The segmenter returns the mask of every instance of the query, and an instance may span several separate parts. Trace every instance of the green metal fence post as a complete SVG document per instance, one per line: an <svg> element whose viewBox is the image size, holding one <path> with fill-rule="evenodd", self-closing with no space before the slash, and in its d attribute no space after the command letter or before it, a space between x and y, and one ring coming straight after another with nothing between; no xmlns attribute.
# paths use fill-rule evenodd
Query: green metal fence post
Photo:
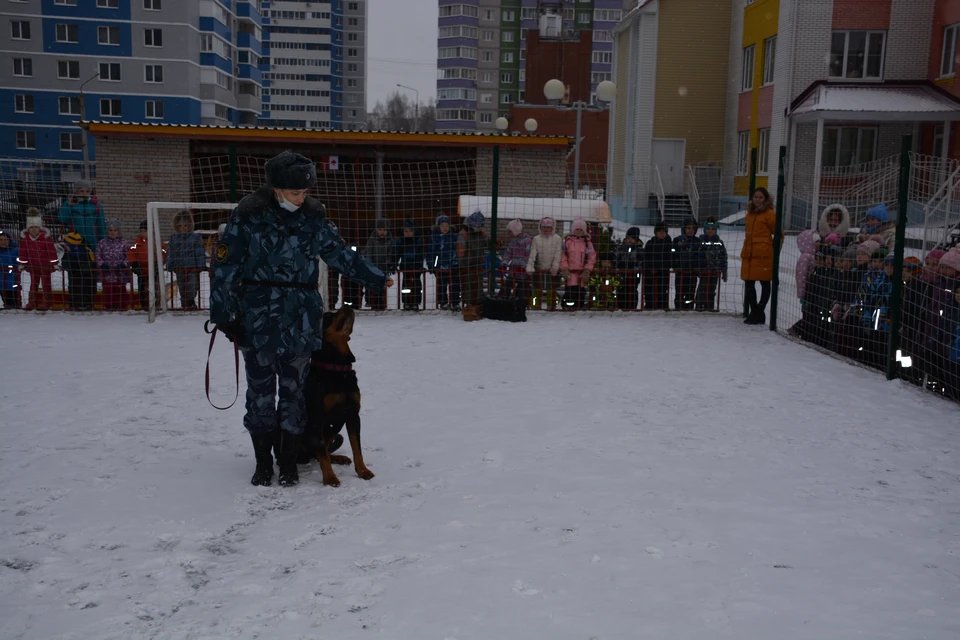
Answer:
<svg viewBox="0 0 960 640"><path fill-rule="evenodd" d="M901 161L899 185L898 213L894 254L894 270L890 309L890 324L888 338L888 347L886 374L888 381L898 377L898 361L896 356L900 346L900 338L899 334L901 326L903 285L903 265L905 237L909 196L910 170L910 151L912 147L912 136L908 135L902 137Z"/></svg>
<svg viewBox="0 0 960 640"><path fill-rule="evenodd" d="M237 203L237 177L238 165L236 148L236 144L230 144L229 151L230 173L230 203Z"/></svg>
<svg viewBox="0 0 960 640"><path fill-rule="evenodd" d="M496 290L496 249L498 218L499 165L499 145L494 145L493 150L492 193L491 216L491 236L489 242L489 250L490 260L488 280L488 296L494 297Z"/></svg>
<svg viewBox="0 0 960 640"><path fill-rule="evenodd" d="M781 146L779 150L779 164L778 181L776 195L776 225L774 237L774 254L773 277L771 299L771 305L770 330L776 332L777 330L779 286L780 282L779 276L780 268L781 249L783 238L783 223L784 207L783 200L785 185L785 178L786 146Z"/></svg>

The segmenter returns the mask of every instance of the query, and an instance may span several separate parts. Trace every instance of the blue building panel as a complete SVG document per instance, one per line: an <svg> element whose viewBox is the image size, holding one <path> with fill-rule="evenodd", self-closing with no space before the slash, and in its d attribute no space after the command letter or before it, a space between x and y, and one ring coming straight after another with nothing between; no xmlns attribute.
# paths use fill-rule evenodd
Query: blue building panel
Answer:
<svg viewBox="0 0 960 640"><path fill-rule="evenodd" d="M200 53L200 64L203 66L212 66L232 76L233 74L233 70L231 61L225 59L214 53Z"/></svg>
<svg viewBox="0 0 960 640"><path fill-rule="evenodd" d="M250 64L238 64L239 72L238 77L242 79L249 79L254 81L259 84L262 84L262 73L258 68Z"/></svg>
<svg viewBox="0 0 960 640"><path fill-rule="evenodd" d="M264 22L263 18L252 2L242 1L238 1L236 5L236 15L241 18L249 18L259 26L263 26Z"/></svg>
<svg viewBox="0 0 960 640"><path fill-rule="evenodd" d="M115 22L96 22L45 17L42 21L42 28L44 52L71 55L117 56L128 57L132 56L131 35L131 23ZM119 28L119 45L103 45L98 43L98 30L100 26ZM78 43L57 42L57 24L64 24L76 26Z"/></svg>
<svg viewBox="0 0 960 640"><path fill-rule="evenodd" d="M199 28L201 32L212 32L220 36L229 42L232 42L232 33L230 27L211 17L199 17Z"/></svg>
<svg viewBox="0 0 960 640"><path fill-rule="evenodd" d="M246 48L252 50L258 55L263 55L263 48L261 42L254 37L253 34L245 33L237 33L237 47L241 49Z"/></svg>
<svg viewBox="0 0 960 640"><path fill-rule="evenodd" d="M108 21L115 20L122 20L129 21L131 17L130 1L120 1L117 9L97 7L95 0L89 0L85 2L81 0L75 6L57 5L54 0L41 0L41 12L44 17L55 17L59 16Z"/></svg>

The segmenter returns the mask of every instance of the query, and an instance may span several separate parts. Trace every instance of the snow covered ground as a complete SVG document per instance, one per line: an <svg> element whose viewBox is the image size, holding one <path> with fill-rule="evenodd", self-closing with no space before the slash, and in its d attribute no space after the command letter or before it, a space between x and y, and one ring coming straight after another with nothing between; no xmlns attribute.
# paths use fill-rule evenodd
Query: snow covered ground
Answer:
<svg viewBox="0 0 960 640"><path fill-rule="evenodd" d="M361 316L352 345L359 359L367 463L378 476L367 483L344 469L340 489L324 488L317 467L304 468L298 488L252 488L253 451L241 424L242 408L216 412L204 400L202 317L163 317L153 326L136 316L47 316L0 317L2 424L0 428L0 638L116 639L297 638L484 639L498 638L603 639L954 639L960 636L960 441L956 406L725 317L535 315L528 324L464 323L454 316ZM232 358L227 345L218 344L212 380L217 402L232 396Z"/></svg>

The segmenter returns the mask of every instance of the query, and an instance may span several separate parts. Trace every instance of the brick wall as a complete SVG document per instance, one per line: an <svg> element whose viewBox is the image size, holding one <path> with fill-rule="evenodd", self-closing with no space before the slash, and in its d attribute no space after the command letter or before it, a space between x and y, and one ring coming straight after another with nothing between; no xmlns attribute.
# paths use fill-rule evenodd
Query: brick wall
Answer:
<svg viewBox="0 0 960 640"><path fill-rule="evenodd" d="M931 25L934 19L934 0L892 0L890 22L891 27L888 33L886 47L884 73L884 78L888 80L922 80L927 78L931 47Z"/></svg>
<svg viewBox="0 0 960 640"><path fill-rule="evenodd" d="M120 217L124 237L131 238L136 236L140 222L146 218L146 204L151 201L186 201L190 200L191 180L190 144L188 140L158 140L137 138L107 137L98 137L96 141L97 149L97 170L96 191L109 217ZM162 228L163 237L168 236L172 229Z"/></svg>
<svg viewBox="0 0 960 640"><path fill-rule="evenodd" d="M743 33L744 3L735 1L732 8L728 49L728 64L724 136L723 167L721 181L721 193L726 194L733 193L735 180L738 148L739 116L741 108L741 95L742 41Z"/></svg>
<svg viewBox="0 0 960 640"><path fill-rule="evenodd" d="M500 153L499 180L499 196L555 198L564 198L567 171L566 150L523 149L501 148ZM492 196L493 149L484 148L477 151L476 180L476 195Z"/></svg>
<svg viewBox="0 0 960 640"><path fill-rule="evenodd" d="M887 30L891 24L891 0L834 0L833 13L833 28L838 30L845 29L866 29Z"/></svg>

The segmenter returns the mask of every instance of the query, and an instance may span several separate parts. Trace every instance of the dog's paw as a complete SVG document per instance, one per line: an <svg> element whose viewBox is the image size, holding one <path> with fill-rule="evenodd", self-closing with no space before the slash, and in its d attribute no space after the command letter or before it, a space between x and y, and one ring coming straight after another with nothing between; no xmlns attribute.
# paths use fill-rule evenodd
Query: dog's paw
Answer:
<svg viewBox="0 0 960 640"><path fill-rule="evenodd" d="M374 473L365 467L361 469L357 469L357 474L360 478L365 480L369 480L375 477Z"/></svg>
<svg viewBox="0 0 960 640"><path fill-rule="evenodd" d="M330 476L324 476L323 481L324 486L339 487L341 483L337 476L333 474L328 475Z"/></svg>
<svg viewBox="0 0 960 640"><path fill-rule="evenodd" d="M350 465L352 462L351 458L343 455L331 455L330 458L332 464L341 465Z"/></svg>

